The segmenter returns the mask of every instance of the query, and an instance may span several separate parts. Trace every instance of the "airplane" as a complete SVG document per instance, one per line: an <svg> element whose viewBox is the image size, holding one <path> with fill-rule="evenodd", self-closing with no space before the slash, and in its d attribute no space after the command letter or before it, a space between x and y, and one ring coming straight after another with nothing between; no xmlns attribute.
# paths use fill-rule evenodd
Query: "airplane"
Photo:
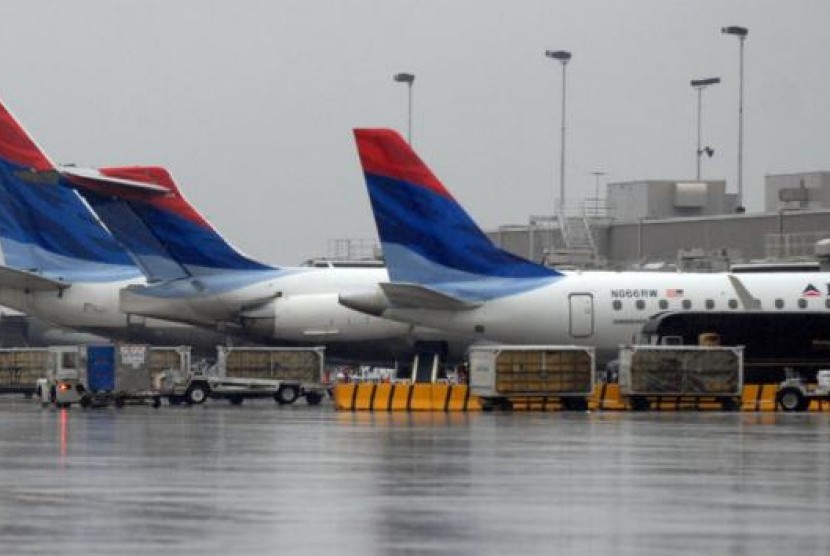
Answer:
<svg viewBox="0 0 830 556"><path fill-rule="evenodd" d="M50 334L35 334L39 339L59 342L107 338L132 342L160 344L192 344L197 350L215 349L216 344L223 343L228 335L203 330L177 323L127 315L118 308L119 291L125 286L146 281L127 253L101 224L83 200L70 186L69 179L76 169L59 167L50 160L4 105L0 102L0 304L36 318L38 331L47 323L59 327ZM63 328L84 332L95 336L64 333Z"/></svg>
<svg viewBox="0 0 830 556"><path fill-rule="evenodd" d="M447 338L446 333L421 329L354 311L338 304L338 292L355 288L361 289L389 278L383 266L355 268L336 266L275 267L253 260L235 249L185 200L167 169L147 166L84 168L54 165L8 111L0 106L0 261L0 303L60 325L119 339L191 344L202 334L212 339L202 344L214 346L227 341L293 345L325 345L330 357L372 363L405 363L418 352L459 358L467 342L462 338ZM174 331L190 333L190 337L173 336Z"/></svg>
<svg viewBox="0 0 830 556"><path fill-rule="evenodd" d="M288 268L267 265L246 257L230 246L182 196L169 173L164 168L139 166L104 168L84 168L54 165L4 105L0 104L0 304L61 326L122 340L214 346L229 340L289 345L325 345L332 357L393 364L423 350L445 355L451 351L443 342L432 343L435 331L413 329L412 325L376 318L345 308L338 303L338 292L388 279L385 268L300 267Z"/></svg>
<svg viewBox="0 0 830 556"><path fill-rule="evenodd" d="M495 246L400 135L389 129L355 129L356 143L390 279L362 292L342 292L339 299L343 305L365 313L420 326L440 328L454 334L471 335L479 342L522 344L570 344L595 346L599 365L615 358L619 345L633 342L650 316L665 311L795 311L827 313L830 309L830 272L761 273L675 273L620 271L561 271L519 257Z"/></svg>

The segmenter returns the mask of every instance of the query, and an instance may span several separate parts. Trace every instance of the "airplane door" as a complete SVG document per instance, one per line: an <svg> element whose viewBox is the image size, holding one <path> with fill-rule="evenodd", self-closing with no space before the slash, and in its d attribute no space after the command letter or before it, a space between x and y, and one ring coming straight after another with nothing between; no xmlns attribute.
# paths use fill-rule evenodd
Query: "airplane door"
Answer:
<svg viewBox="0 0 830 556"><path fill-rule="evenodd" d="M569 297L570 319L570 335L575 338L582 338L592 336L594 332L593 298L591 294L571 294Z"/></svg>

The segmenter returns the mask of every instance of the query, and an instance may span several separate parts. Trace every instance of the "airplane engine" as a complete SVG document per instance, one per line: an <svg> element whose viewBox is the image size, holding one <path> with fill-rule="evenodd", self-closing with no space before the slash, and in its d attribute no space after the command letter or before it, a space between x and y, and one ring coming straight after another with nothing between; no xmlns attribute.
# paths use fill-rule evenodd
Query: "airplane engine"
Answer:
<svg viewBox="0 0 830 556"><path fill-rule="evenodd" d="M335 341L342 342L372 340L380 340L405 334L409 331L410 325L385 320L360 313L339 305L337 293L323 293L274 298L258 306L242 309L241 320L243 328L259 336L279 338L285 340L303 342L320 342Z"/></svg>

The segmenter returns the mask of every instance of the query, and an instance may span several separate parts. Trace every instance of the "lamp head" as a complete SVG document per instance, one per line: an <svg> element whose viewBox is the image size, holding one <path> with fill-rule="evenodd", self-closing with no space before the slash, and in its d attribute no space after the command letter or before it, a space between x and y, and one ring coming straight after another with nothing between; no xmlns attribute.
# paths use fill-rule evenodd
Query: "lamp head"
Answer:
<svg viewBox="0 0 830 556"><path fill-rule="evenodd" d="M730 26L726 27L722 27L721 32L724 34L729 34L737 36L742 39L746 37L748 33L748 29L744 27L736 26Z"/></svg>
<svg viewBox="0 0 830 556"><path fill-rule="evenodd" d="M411 85L415 79L415 75L411 73L398 73L393 76L394 81L399 82L407 83Z"/></svg>
<svg viewBox="0 0 830 556"><path fill-rule="evenodd" d="M561 61L564 65L573 55L568 51L560 50L555 51L547 50L545 52L545 56L551 58Z"/></svg>

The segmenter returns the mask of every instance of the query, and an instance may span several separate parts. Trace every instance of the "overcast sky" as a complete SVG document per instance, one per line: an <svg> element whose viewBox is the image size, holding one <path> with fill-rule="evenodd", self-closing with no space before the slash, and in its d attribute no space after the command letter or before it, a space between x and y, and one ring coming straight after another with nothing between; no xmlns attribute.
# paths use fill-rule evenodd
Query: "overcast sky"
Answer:
<svg viewBox="0 0 830 556"><path fill-rule="evenodd" d="M138 0L3 0L0 40L0 95L55 161L92 165L161 164L170 169L188 197L233 244L260 260L287 266L327 252L327 239L376 237L351 134L352 127L392 127L406 133L406 87L391 80L394 72L415 72L414 146L483 228L526 222L529 215L549 213L558 193L561 66L543 56L545 49L567 49L574 54L568 70L567 198L593 197L595 170L606 171L608 181L694 178L697 97L688 80L719 75L724 82L704 92L704 142L717 151L703 166L703 178L727 179L729 191L736 191L737 151L738 39L720 34L722 25L748 26L745 57L745 203L750 212L763 209L763 175L830 169L830 3L826 0L667 1L663 0L416 1L374 0Z"/></svg>

